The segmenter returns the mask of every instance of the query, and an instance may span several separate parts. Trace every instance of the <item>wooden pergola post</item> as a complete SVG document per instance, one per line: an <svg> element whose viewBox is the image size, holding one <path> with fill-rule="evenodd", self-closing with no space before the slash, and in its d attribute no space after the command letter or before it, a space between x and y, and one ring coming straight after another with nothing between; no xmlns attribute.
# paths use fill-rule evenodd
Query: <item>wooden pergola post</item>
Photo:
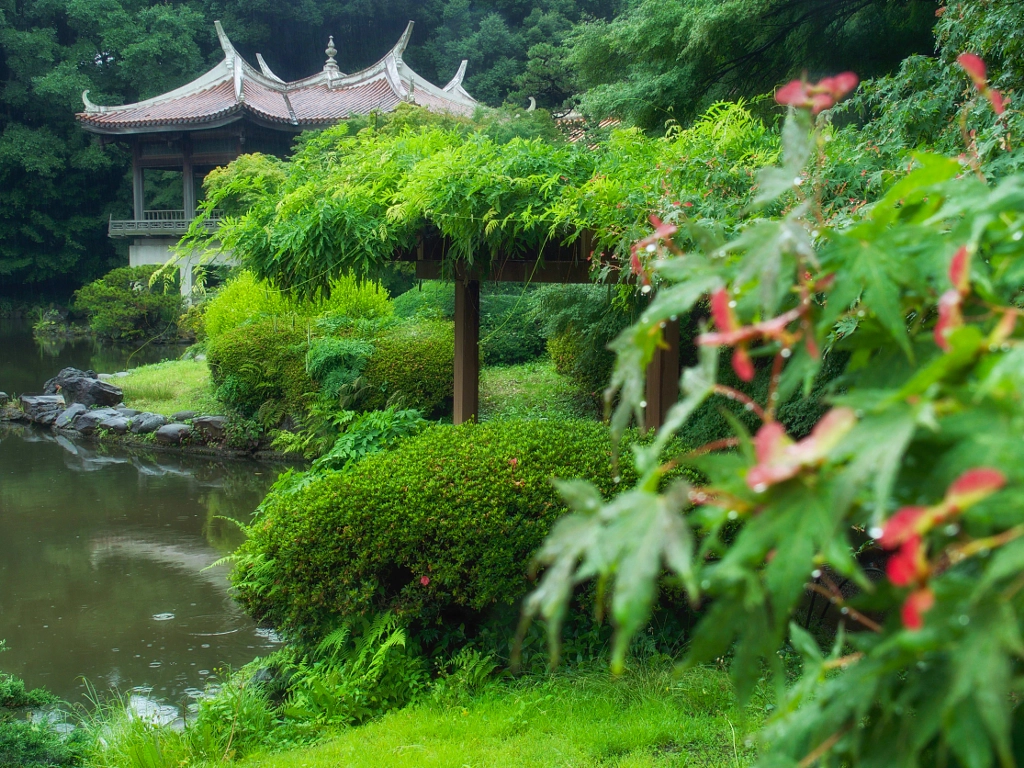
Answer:
<svg viewBox="0 0 1024 768"><path fill-rule="evenodd" d="M647 370L645 424L647 429L657 429L663 424L668 411L679 397L680 330L678 321L667 321L663 330L663 337L666 348L658 347Z"/></svg>
<svg viewBox="0 0 1024 768"><path fill-rule="evenodd" d="M477 419L479 404L479 337L480 315L480 284L478 280L464 279L456 279L455 284L455 318L454 402L453 423L457 425Z"/></svg>
<svg viewBox="0 0 1024 768"><path fill-rule="evenodd" d="M183 186L183 204L185 219L190 220L194 218L196 214L196 195L194 179L194 170L193 166L190 140L187 137L182 140L182 164Z"/></svg>

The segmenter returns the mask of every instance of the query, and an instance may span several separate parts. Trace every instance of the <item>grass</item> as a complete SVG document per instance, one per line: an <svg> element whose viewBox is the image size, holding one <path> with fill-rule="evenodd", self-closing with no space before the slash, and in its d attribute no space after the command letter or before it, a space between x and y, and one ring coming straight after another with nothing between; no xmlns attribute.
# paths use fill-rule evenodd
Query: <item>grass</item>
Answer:
<svg viewBox="0 0 1024 768"><path fill-rule="evenodd" d="M480 392L480 421L489 420L524 418L569 418L573 417L598 418L598 409L591 399L577 390L567 379L556 372L551 361L544 359L517 365L485 368L481 371Z"/></svg>
<svg viewBox="0 0 1024 768"><path fill-rule="evenodd" d="M669 670L635 672L617 681L605 674L563 675L494 684L461 706L424 703L386 715L371 723L344 731L333 739L313 747L251 758L239 764L239 768L416 768L514 768L518 766L572 768L667 768L671 766L734 768L750 765L755 755L743 737L759 724L755 711L736 708L727 676L716 669L694 669L676 680Z"/></svg>
<svg viewBox="0 0 1024 768"><path fill-rule="evenodd" d="M203 361L179 360L144 366L134 369L128 375L112 382L123 389L125 406L135 409L169 416L180 411L195 411L199 413L216 414L223 410L214 397L207 364Z"/></svg>

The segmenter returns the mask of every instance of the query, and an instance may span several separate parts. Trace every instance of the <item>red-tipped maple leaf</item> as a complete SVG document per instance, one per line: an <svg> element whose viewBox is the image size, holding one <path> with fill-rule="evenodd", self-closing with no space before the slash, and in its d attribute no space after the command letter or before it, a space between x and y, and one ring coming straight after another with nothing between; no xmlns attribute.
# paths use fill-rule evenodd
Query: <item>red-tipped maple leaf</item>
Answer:
<svg viewBox="0 0 1024 768"><path fill-rule="evenodd" d="M747 472L746 482L750 488L759 492L795 476L804 468L822 462L828 454L855 425L856 419L854 411L848 408L835 408L827 413L813 429L810 435L798 442L792 442L779 422L769 422L762 426L754 438L755 449L758 463Z"/></svg>

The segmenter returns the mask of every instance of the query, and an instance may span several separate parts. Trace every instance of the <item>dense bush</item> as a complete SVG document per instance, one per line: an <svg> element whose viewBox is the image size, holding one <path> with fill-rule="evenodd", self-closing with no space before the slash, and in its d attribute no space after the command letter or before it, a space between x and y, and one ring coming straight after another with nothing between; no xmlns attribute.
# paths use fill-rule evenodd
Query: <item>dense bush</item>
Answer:
<svg viewBox="0 0 1024 768"><path fill-rule="evenodd" d="M550 478L590 478L607 494L614 488L609 432L604 425L585 421L546 422L516 421L433 427L388 452L372 455L343 472L326 473L290 491L282 486L268 496L240 552L233 578L241 602L251 614L296 632L315 634L333 627L339 618L381 609L394 609L426 620L456 606L480 611L495 603L515 603L527 589L526 569L529 559L563 509Z"/></svg>
<svg viewBox="0 0 1024 768"><path fill-rule="evenodd" d="M367 281L361 282L352 277L343 276L331 282L329 297L296 299L255 278L250 271L243 270L234 277L206 304L205 329L210 338L214 339L235 327L264 318L276 317L289 321L293 318L301 319L305 326L311 319L327 316L341 316L353 319L375 319L389 316L393 310L386 292L375 283Z"/></svg>
<svg viewBox="0 0 1024 768"><path fill-rule="evenodd" d="M182 311L182 301L177 285L160 280L150 286L150 279L157 270L157 265L119 268L78 290L74 296L75 309L86 314L93 330L100 335L125 341L162 336L173 338L176 333L176 323Z"/></svg>
<svg viewBox="0 0 1024 768"><path fill-rule="evenodd" d="M480 349L482 363L489 365L511 365L535 359L544 353L545 340L541 332L542 322L533 309L533 288L513 283L485 283L481 285ZM443 318L450 319L454 317L454 285L439 281L426 281L395 299L395 315L404 318Z"/></svg>
<svg viewBox="0 0 1024 768"><path fill-rule="evenodd" d="M0 768L51 768L80 765L84 744L80 731L66 739L47 722L32 722L25 719L25 711L30 708L36 709L54 706L57 702L56 697L42 689L27 690L22 680L6 673L0 673ZM0 641L0 652L5 647Z"/></svg>
<svg viewBox="0 0 1024 768"><path fill-rule="evenodd" d="M617 292L607 287L587 285L550 285L539 288L533 298L533 313L542 324L541 332L547 340L547 349L558 372L568 378L584 392L598 396L608 384L615 358L608 345L631 321L632 313L614 302Z"/></svg>
<svg viewBox="0 0 1024 768"><path fill-rule="evenodd" d="M454 328L451 322L443 320L418 320L394 325L377 334L373 341L374 351L363 370L366 387L365 398L360 404L365 410L381 409L392 403L418 410L429 416L440 410L453 394L454 370Z"/></svg>
<svg viewBox="0 0 1024 768"><path fill-rule="evenodd" d="M287 414L301 412L315 386L306 373L307 327L289 320L264 320L227 331L209 342L207 354L212 378L218 399L231 408L246 416L260 415L265 424L274 424Z"/></svg>

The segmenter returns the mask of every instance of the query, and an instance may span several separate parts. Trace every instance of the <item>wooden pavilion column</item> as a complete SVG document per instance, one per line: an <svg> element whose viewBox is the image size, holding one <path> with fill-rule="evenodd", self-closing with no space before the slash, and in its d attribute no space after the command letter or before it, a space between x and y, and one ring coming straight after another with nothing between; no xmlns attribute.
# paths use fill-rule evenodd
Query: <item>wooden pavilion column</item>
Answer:
<svg viewBox="0 0 1024 768"><path fill-rule="evenodd" d="M457 279L455 283L455 318L454 402L453 423L457 425L470 421L477 421L479 402L479 337L480 315L480 285L478 280Z"/></svg>
<svg viewBox="0 0 1024 768"><path fill-rule="evenodd" d="M141 162L141 146L136 142L133 146L133 198L134 220L142 220L144 217L145 206L144 183L144 169Z"/></svg>
<svg viewBox="0 0 1024 768"><path fill-rule="evenodd" d="M196 197L191 150L191 143L187 135L182 141L182 163L183 185L183 206L186 220L190 220L196 216Z"/></svg>
<svg viewBox="0 0 1024 768"><path fill-rule="evenodd" d="M663 424L669 409L678 400L679 392L680 329L678 321L667 321L663 333L663 338L667 348L658 348L647 369L645 425L648 429L657 429Z"/></svg>

